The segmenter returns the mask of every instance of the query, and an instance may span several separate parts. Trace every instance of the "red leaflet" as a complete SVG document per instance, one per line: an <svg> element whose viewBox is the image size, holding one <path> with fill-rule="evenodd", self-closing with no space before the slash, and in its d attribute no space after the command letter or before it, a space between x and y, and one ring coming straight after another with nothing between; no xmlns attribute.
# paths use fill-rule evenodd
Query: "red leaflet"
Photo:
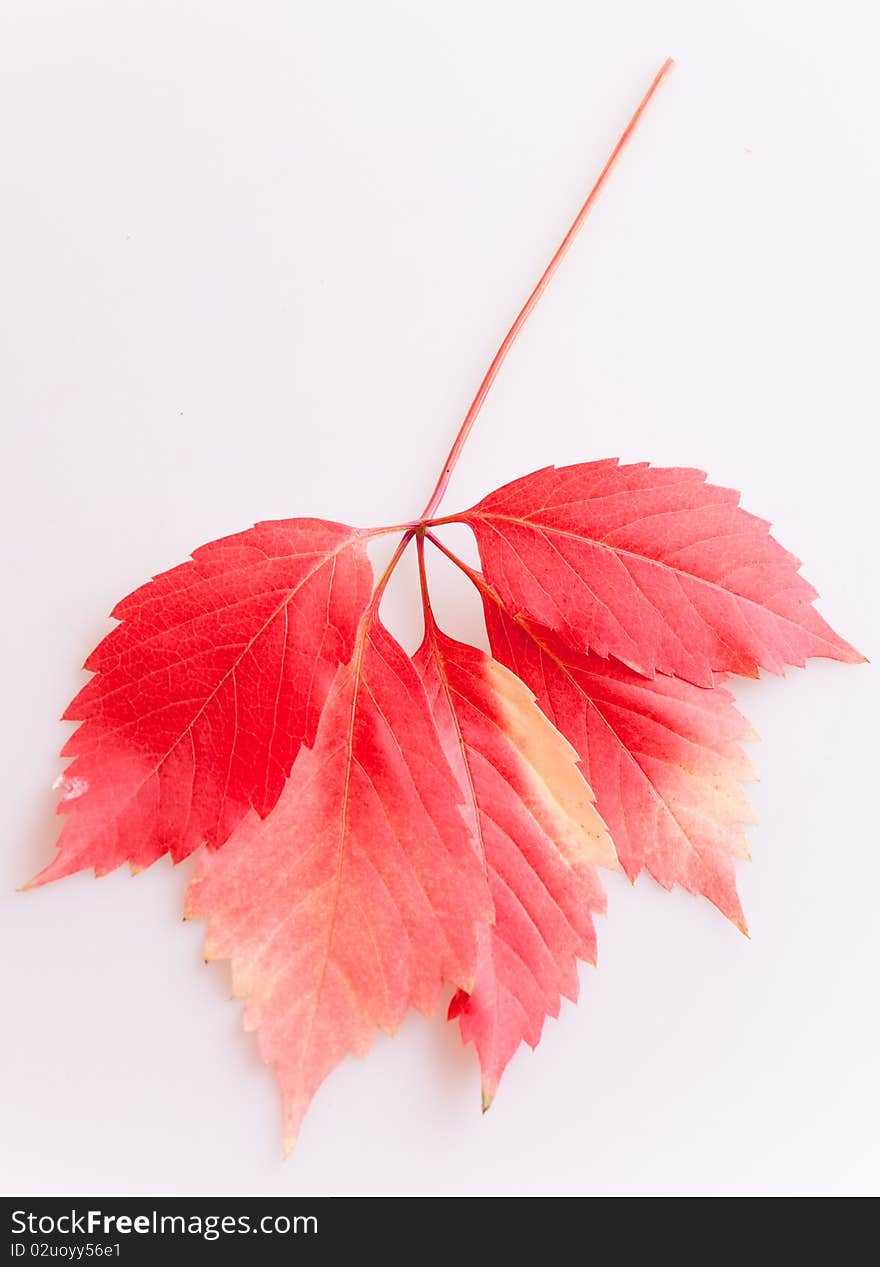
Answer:
<svg viewBox="0 0 880 1267"><path fill-rule="evenodd" d="M64 715L81 723L63 753L73 759L60 782L65 820L56 857L28 887L89 867L100 875L126 861L137 871L167 852L177 861L207 843L187 896L186 914L208 919L207 957L230 959L234 994L246 1000L244 1018L280 1083L286 1148L322 1080L349 1052L365 1055L378 1028L393 1034L410 1006L431 1013L446 981L456 989L449 1011L479 1053L486 1107L518 1045L539 1042L544 1020L578 992L577 959L595 961L594 913L605 906L595 867L622 864L632 879L645 868L662 884L701 893L744 928L732 864L747 853L742 827L751 817L739 783L753 776L739 744L750 731L717 681L822 656L861 659L817 614L797 561L769 536L768 525L738 508L738 494L706 484L701 472L604 461L537 472L496 490L467 512L435 518L454 467L501 365L572 242L671 62L659 71L569 230L492 359L420 518L397 528L360 530L313 518L270 522L210 544L122 601L113 613L120 623L85 663L94 674ZM484 596L492 656L440 633L430 607L423 556L426 535L466 573ZM426 636L413 661L381 624L377 613L388 580L412 539L417 538ZM477 537L486 579L455 558L430 530L452 521L469 523ZM403 535L375 589L365 543L392 530Z"/></svg>
<svg viewBox="0 0 880 1267"><path fill-rule="evenodd" d="M461 991L452 1001L449 1016L459 1016L463 1038L476 1044L482 1068L484 1109L492 1102L503 1070L522 1040L534 1047L539 1041L545 1015L558 1016L561 996L576 1000L578 991L576 958L596 962L592 912L603 911L606 902L594 866L618 867L613 847L593 803L593 795L577 769L577 754L537 708L533 695L514 675L483 652L449 638L438 629L429 608L425 586L425 638L414 660L426 687L437 727L464 798L469 824L488 878L495 908L495 928L483 930L477 976L470 996Z"/></svg>
<svg viewBox="0 0 880 1267"><path fill-rule="evenodd" d="M349 1051L364 1057L378 1028L393 1034L411 1005L429 1014L436 1006L443 978L469 989L476 965L476 921L491 919L492 907L482 869L459 807L460 794L433 725L423 688L409 658L370 612L365 619L352 663L339 671L324 710L313 749L303 749L274 811L264 822L251 812L221 851L205 855L187 896L187 915L209 917L206 956L231 959L234 995L246 998L245 1027L258 1032L262 1057L276 1069L282 1096L285 1148L292 1147L308 1104L323 1079Z"/></svg>
<svg viewBox="0 0 880 1267"><path fill-rule="evenodd" d="M709 691L667 676L644 679L612 660L573 651L548 630L513 619L487 597L484 611L493 654L517 673L536 693L540 707L576 748L627 875L634 881L644 867L667 889L676 884L707 898L744 931L746 927L735 884L734 859L749 857L742 825L755 820L739 784L756 776L738 741L756 736L735 708L730 693L719 687Z"/></svg>
<svg viewBox="0 0 880 1267"><path fill-rule="evenodd" d="M738 493L703 483L706 475L696 470L653 468L644 463L620 467L614 459L538 471L493 492L469 512L449 518L467 522L476 534L486 577L512 613L521 613L555 631L576 648L613 656L645 675L660 670L702 685L711 685L715 671L757 676L760 667L782 674L786 664L803 666L806 657L821 656L853 662L862 658L830 628L810 604L817 593L798 573L799 562L769 535L769 524L738 508Z"/></svg>
<svg viewBox="0 0 880 1267"><path fill-rule="evenodd" d="M312 518L267 522L200 548L189 561L156 577L118 604L112 615L121 622L88 657L85 667L96 673L68 707L64 717L82 722L63 750L74 759L64 774L59 811L67 816L55 860L31 883L40 884L91 866L99 876L126 862L140 870L168 851L177 862L204 843L221 845L251 806L264 817L277 800L301 742L311 743L337 663L350 659L358 621L370 595L372 573L360 530Z"/></svg>

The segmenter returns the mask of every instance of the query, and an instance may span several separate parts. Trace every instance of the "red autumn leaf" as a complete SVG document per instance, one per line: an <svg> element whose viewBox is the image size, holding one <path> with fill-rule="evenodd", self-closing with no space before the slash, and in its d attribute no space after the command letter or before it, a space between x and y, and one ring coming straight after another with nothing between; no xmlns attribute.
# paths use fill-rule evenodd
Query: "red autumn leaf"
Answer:
<svg viewBox="0 0 880 1267"><path fill-rule="evenodd" d="M487 873L495 910L495 926L481 930L480 959L471 992L460 991L451 1002L450 1016L459 1016L462 1037L476 1045L483 1072L483 1108L494 1098L502 1072L521 1042L538 1045L545 1015L558 1016L561 997L578 998L577 958L595 963L594 912L603 911L606 903L594 866L618 867L613 847L593 803L593 795L577 768L577 753L539 711L533 695L516 676L480 650L451 639L439 630L429 607L422 568L426 634L414 660L424 682L441 739L463 795L472 836Z"/></svg>
<svg viewBox="0 0 880 1267"><path fill-rule="evenodd" d="M252 811L220 851L204 854L187 898L187 915L208 917L207 958L230 958L234 995L246 998L245 1027L258 1032L261 1054L275 1069L281 1089L285 1147L291 1149L307 1106L323 1079L349 1051L364 1057L378 1028L393 1034L410 1006L430 1014L436 1006L443 979L469 989L476 965L476 924L492 917L491 898L460 807L460 793L434 727L423 688L409 658L370 611L365 618L352 662L339 670L325 706L313 748L303 748L273 812L263 821Z"/></svg>
<svg viewBox="0 0 880 1267"><path fill-rule="evenodd" d="M811 604L816 592L798 573L799 562L769 535L769 525L740 509L738 493L704 483L705 475L697 470L654 468L644 463L621 467L614 459L538 471L489 494L474 509L450 518L468 523L476 534L485 576L513 615L519 613L557 632L576 649L611 655L642 674L671 673L700 685L712 685L714 671L756 676L760 667L782 674L786 665L803 665L806 657L821 656L853 662L862 658L828 626Z"/></svg>
<svg viewBox="0 0 880 1267"><path fill-rule="evenodd" d="M742 824L755 821L740 784L756 777L739 741L755 734L734 706L732 695L720 686L707 690L662 674L646 680L613 660L574 651L548 630L511 618L487 596L485 612L492 653L534 690L543 711L575 747L628 877L633 881L644 868L666 889L677 884L708 899L745 932L747 928L735 886L734 861L749 856Z"/></svg>
<svg viewBox="0 0 880 1267"><path fill-rule="evenodd" d="M346 1053L366 1054L377 1030L396 1031L409 1007L432 1012L444 981L458 988L449 1011L479 1052L487 1101L519 1043L538 1043L544 1019L577 991L576 960L596 957L592 915L605 904L593 864L616 862L601 811L631 877L646 867L662 883L701 892L741 923L732 870L748 812L738 784L750 771L738 744L748 730L716 676L782 668L812 655L860 659L811 608L813 592L763 523L738 508L738 495L706 484L700 472L601 462L536 472L491 494L471 510L438 520L436 510L499 367L570 246L671 61L656 77L557 251L506 335L463 422L420 519L367 532L316 519L269 522L199 549L190 561L144 585L113 611L120 623L86 662L94 674L65 714L82 723L67 745L59 853L32 886L90 866L100 875L126 861L137 871L168 851L176 861L207 843L187 897L187 914L208 918L207 956L231 959L234 993L246 999L245 1021L280 1080L286 1145L290 1147L317 1087ZM420 561L429 529L454 520L472 525L490 584L452 557L483 591L494 658L441 634L433 620L422 566L426 637L414 664L377 619L382 592L409 543L417 536ZM369 538L400 530L401 541L370 598Z"/></svg>
<svg viewBox="0 0 880 1267"><path fill-rule="evenodd" d="M338 662L350 659L358 621L370 595L372 573L365 549L366 534L345 525L312 519L267 522L195 550L191 560L154 578L117 605L112 615L121 622L90 655L84 666L95 673L66 710L64 718L82 721L62 753L74 758L65 773L59 811L67 816L55 858L32 883L37 885L91 866L99 876L126 862L141 870L168 851L177 862L202 844L221 845L251 806L264 817L276 802L300 744L313 742L320 712Z"/></svg>

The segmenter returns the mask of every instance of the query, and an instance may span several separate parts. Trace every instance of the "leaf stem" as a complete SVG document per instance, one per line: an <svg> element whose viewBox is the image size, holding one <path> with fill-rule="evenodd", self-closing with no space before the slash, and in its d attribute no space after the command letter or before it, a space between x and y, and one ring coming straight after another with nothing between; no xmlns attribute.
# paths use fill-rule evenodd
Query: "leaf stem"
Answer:
<svg viewBox="0 0 880 1267"><path fill-rule="evenodd" d="M497 351L481 383L456 436L433 492L421 516L422 520L430 519L445 494L450 478L490 389L509 351L569 249L592 208L595 201L622 152L631 138L643 114L658 88L674 67L674 61L670 58L664 62L619 139L600 174L559 246L513 323Z"/></svg>
<svg viewBox="0 0 880 1267"><path fill-rule="evenodd" d="M423 614L426 631L433 629L434 621L427 580L424 556L424 534L420 533L416 540L420 588L422 601Z"/></svg>
<svg viewBox="0 0 880 1267"><path fill-rule="evenodd" d="M434 519L433 515L444 495L455 467L490 389L510 349L574 241L618 159L635 131L642 116L659 87L674 67L671 57L664 62L628 123L566 234L500 345L484 377L461 425L432 494L419 519L408 523L369 530L367 536L375 537L401 531L403 535L372 596L370 611L375 613L392 574L413 536L417 537L421 591L426 620L432 617L424 564L424 528L457 521L461 516ZM497 601L498 597L484 581L428 531L429 540L467 575L477 587Z"/></svg>
<svg viewBox="0 0 880 1267"><path fill-rule="evenodd" d="M423 536L429 541L459 569L474 585L480 591L501 607L504 607L500 597L496 592L485 580L480 573L471 568L457 555L451 550L431 531L427 530ZM421 548L421 537L419 544Z"/></svg>
<svg viewBox="0 0 880 1267"><path fill-rule="evenodd" d="M392 574L406 549L415 530L411 528L401 538L389 562L374 589L367 612L372 615L376 612Z"/></svg>

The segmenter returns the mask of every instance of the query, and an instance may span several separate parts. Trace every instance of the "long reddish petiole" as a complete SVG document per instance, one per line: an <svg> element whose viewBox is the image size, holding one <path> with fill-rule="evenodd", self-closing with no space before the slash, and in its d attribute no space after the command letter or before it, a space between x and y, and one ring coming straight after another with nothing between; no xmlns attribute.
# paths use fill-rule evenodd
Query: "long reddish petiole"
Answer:
<svg viewBox="0 0 880 1267"><path fill-rule="evenodd" d="M376 611L393 572L406 549L415 529L407 529L406 534L401 538L391 558L374 589L367 612Z"/></svg>
<svg viewBox="0 0 880 1267"><path fill-rule="evenodd" d="M427 581L424 557L424 533L419 533L416 540L418 561L419 578L423 612L426 631L434 624L433 615Z"/></svg>
<svg viewBox="0 0 880 1267"><path fill-rule="evenodd" d="M447 521L432 518L448 486L451 476L488 393L511 347L572 244L618 159L634 132L644 112L657 90L674 66L674 59L667 59L659 70L618 141L569 229L500 345L483 379L462 423L431 496L418 521L400 527L404 534L375 591L371 606L375 610L393 571L411 539L429 521L436 525ZM396 530L395 528L374 529L370 535L376 536ZM456 556L450 555L463 568L467 569ZM446 550L435 540L439 548Z"/></svg>
<svg viewBox="0 0 880 1267"><path fill-rule="evenodd" d="M674 67L674 59L667 59L661 67L617 143L560 245L508 331L488 369L462 423L431 496L422 513L422 520L430 519L443 497L454 469L490 389L509 351L569 249L592 208L596 199L622 152L631 138L643 114L658 88Z"/></svg>
<svg viewBox="0 0 880 1267"><path fill-rule="evenodd" d="M437 536L430 531L426 531L423 536L455 565L472 583L479 591L487 596L500 607L503 607L503 603L494 589L486 582L482 576L468 565L442 542ZM419 538L419 546L421 547L423 539Z"/></svg>

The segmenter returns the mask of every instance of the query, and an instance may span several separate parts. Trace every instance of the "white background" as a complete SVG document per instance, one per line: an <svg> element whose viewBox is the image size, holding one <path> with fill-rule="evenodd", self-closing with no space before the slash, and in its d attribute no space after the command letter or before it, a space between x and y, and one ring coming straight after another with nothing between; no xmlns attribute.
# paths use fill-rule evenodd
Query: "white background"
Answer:
<svg viewBox="0 0 880 1267"><path fill-rule="evenodd" d="M880 1189L877 672L825 662L737 690L760 734L751 863L739 871L751 942L698 899L610 876L598 971L582 969L582 999L511 1065L490 1115L480 1119L477 1061L450 1026L412 1014L396 1039L380 1038L368 1062L346 1061L319 1093L293 1158L282 1163L275 1087L227 994L225 965L201 965L202 928L179 919L189 864L97 880L83 875L25 896L13 891L51 857L56 828L51 787L67 727L56 722L116 599L202 542L267 518L311 513L366 524L405 520L419 510L484 367L653 73L668 53L679 62L575 249L506 366L451 485L450 511L530 468L603 456L697 465L737 489L802 559L831 622L869 656L878 655L877 545L880 19L872 3L533 3L186 0L4 0L0 14L0 390L4 467L2 982L2 1191L17 1193L868 1193ZM435 585L448 629L478 635L477 605L438 562ZM411 647L419 633L410 562L387 598L386 617Z"/></svg>

